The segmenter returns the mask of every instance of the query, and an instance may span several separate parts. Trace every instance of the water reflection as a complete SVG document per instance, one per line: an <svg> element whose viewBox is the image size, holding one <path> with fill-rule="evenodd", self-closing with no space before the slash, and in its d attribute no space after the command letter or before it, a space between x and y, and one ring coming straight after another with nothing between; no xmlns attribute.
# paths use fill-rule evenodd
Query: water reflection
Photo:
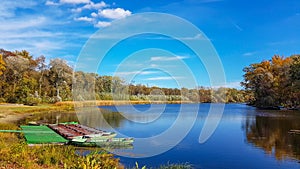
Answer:
<svg viewBox="0 0 300 169"><path fill-rule="evenodd" d="M274 155L277 160L282 160L286 158L294 158L300 161L300 135L294 134L289 134L289 130L300 129L300 117L299 113L293 112L280 112L270 111L268 112L258 113L255 118L247 117L243 127L245 131L247 141L257 147L261 148L268 154Z"/></svg>
<svg viewBox="0 0 300 169"><path fill-rule="evenodd" d="M125 119L120 113L107 110L103 109L99 109L99 111L95 112L90 109L87 108L78 113L53 112L37 114L34 115L29 118L25 119L25 121L19 122L23 124L28 124L28 122L33 121L37 122L38 123L50 124L66 122L75 121L80 121L81 124L91 126L89 127L102 128L106 128L106 126L104 122L98 121L101 120L106 121L109 125L115 128L121 128L123 124Z"/></svg>
<svg viewBox="0 0 300 169"><path fill-rule="evenodd" d="M26 121L22 121L18 123L24 124L28 124L28 122L32 122L30 121L36 122L40 124L52 124L66 122L74 121L78 121L77 115L73 113L57 112L50 112L46 113L41 113L35 114L28 118L24 119Z"/></svg>

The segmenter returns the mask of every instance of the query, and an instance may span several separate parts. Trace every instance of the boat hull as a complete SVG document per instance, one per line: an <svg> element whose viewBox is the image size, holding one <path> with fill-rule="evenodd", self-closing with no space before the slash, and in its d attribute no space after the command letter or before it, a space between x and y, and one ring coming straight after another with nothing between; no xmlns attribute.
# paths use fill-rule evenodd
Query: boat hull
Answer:
<svg viewBox="0 0 300 169"><path fill-rule="evenodd" d="M96 141L77 141L73 140L69 142L71 144L76 146L85 147L114 147L128 148L133 147L134 138L112 138L110 139L99 139Z"/></svg>

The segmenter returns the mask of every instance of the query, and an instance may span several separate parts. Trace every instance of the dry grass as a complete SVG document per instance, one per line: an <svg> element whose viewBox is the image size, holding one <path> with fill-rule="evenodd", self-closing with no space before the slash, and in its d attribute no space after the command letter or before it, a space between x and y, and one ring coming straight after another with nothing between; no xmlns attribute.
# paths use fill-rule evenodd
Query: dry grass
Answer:
<svg viewBox="0 0 300 169"><path fill-rule="evenodd" d="M0 104L0 123L13 123L25 118L30 115L40 113L47 113L55 111L66 112L74 112L74 106L68 105L63 105L59 106L52 104L43 104L36 106L28 106L17 104Z"/></svg>
<svg viewBox="0 0 300 169"><path fill-rule="evenodd" d="M79 107L88 106L103 106L116 105L120 105L137 104L177 104L188 103L192 103L189 101L149 101L145 100L137 101L132 101L114 100L98 100L94 101L90 100L91 101L70 101L58 102L54 104L57 106L74 106L74 105Z"/></svg>

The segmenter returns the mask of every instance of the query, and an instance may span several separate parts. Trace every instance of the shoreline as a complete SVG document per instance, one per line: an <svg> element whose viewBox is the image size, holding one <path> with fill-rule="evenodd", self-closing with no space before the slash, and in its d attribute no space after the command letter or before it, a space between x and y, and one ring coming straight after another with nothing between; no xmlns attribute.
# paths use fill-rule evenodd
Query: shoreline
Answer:
<svg viewBox="0 0 300 169"><path fill-rule="evenodd" d="M21 114L14 111L13 110L13 109L20 108L24 108L29 107L31 106L26 106L22 104L18 104L4 103L0 103L0 123L5 124L14 123L25 118L31 114L29 113L27 113Z"/></svg>
<svg viewBox="0 0 300 169"><path fill-rule="evenodd" d="M42 104L35 106L30 106L21 104L1 103L0 104L0 123L3 124L7 124L16 123L21 120L25 119L25 118L34 114L41 113L47 113L53 111L59 111L72 112L73 108L68 106L57 106L53 104Z"/></svg>
<svg viewBox="0 0 300 169"><path fill-rule="evenodd" d="M0 122L1 124L5 124L14 123L19 121L29 116L31 114L15 114L17 113L12 114L6 113L8 114L0 114Z"/></svg>
<svg viewBox="0 0 300 169"><path fill-rule="evenodd" d="M118 100L89 100L87 101L64 101L55 103L54 105L59 106L76 106L80 107L85 106L105 106L120 105L139 104L183 104L194 103L196 102L186 101L150 101L144 100L136 101Z"/></svg>
<svg viewBox="0 0 300 169"><path fill-rule="evenodd" d="M74 112L74 108L77 107L101 106L123 105L138 104L191 104L196 102L186 101L148 101L144 100L140 101L129 101L115 100L117 101L111 100L90 100L88 101L68 101L58 102L54 104L40 104L36 106L29 106L21 104L0 103L0 123L15 123L31 115L38 113L48 113L52 111L70 112L70 113ZM281 111L283 110L278 110Z"/></svg>
<svg viewBox="0 0 300 169"><path fill-rule="evenodd" d="M40 104L36 106L30 106L21 104L1 103L0 104L0 123L15 123L33 114L47 112L55 111L74 112L74 108L77 107L99 106L123 105L130 104L173 104L194 103L190 101L149 101L145 100L139 101L131 101L115 100L117 101L111 100L90 100L88 101L65 101L59 102L52 104Z"/></svg>
<svg viewBox="0 0 300 169"><path fill-rule="evenodd" d="M89 101L68 101L58 102L54 104L40 104L36 106L30 106L21 104L1 103L0 104L0 123L4 124L15 123L33 114L46 112L44 113L47 113L53 111L75 112L74 111L74 107L76 106L80 107L97 106L107 106L116 105L137 104L172 104L193 103L189 101L133 101L125 101L117 100L119 101L109 100L91 100Z"/></svg>

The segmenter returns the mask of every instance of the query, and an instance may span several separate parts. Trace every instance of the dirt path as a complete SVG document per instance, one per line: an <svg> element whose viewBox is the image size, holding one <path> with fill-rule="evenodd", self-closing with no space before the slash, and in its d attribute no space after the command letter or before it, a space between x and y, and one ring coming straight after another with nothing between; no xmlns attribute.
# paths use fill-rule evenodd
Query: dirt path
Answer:
<svg viewBox="0 0 300 169"><path fill-rule="evenodd" d="M7 110L6 109L4 113L3 110L0 112L0 123L13 123L18 121L26 117L29 114L23 114L15 113L12 111L8 109ZM24 107L22 106L27 107L21 104L0 104L0 108L13 107Z"/></svg>
<svg viewBox="0 0 300 169"><path fill-rule="evenodd" d="M4 114L0 114L0 123L13 123L18 121L26 117L26 115L24 114L20 114L12 113L14 114L5 113Z"/></svg>

